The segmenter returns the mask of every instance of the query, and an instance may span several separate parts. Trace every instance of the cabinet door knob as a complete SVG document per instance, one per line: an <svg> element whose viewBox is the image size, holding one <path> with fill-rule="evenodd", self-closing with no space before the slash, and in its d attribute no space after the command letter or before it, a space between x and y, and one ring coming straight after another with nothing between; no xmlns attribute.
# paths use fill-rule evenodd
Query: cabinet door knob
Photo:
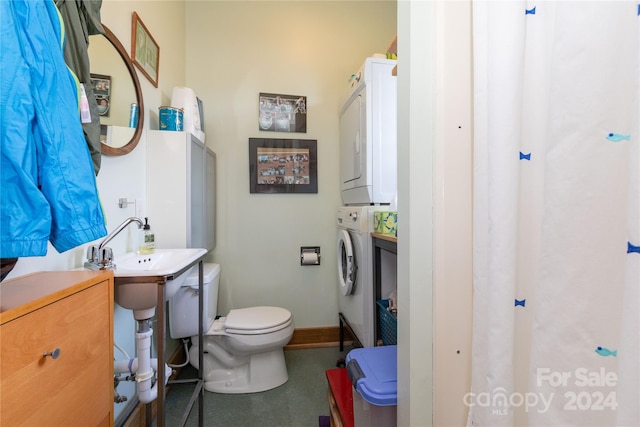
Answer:
<svg viewBox="0 0 640 427"><path fill-rule="evenodd" d="M51 356L53 360L58 358L60 354L60 349L58 348L56 348L52 351L43 353L43 357Z"/></svg>

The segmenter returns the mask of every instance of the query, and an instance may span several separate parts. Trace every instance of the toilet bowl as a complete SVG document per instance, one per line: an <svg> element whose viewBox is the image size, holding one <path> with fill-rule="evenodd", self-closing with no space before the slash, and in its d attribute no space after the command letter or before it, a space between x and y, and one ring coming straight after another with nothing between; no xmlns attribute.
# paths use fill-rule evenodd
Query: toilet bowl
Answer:
<svg viewBox="0 0 640 427"><path fill-rule="evenodd" d="M198 339L198 273L197 269L186 279L182 287L169 301L169 329L172 339L191 338L191 347L189 351L189 360L194 367L199 369L199 346L203 346L204 352L202 372L204 380L204 388L208 391L227 394L259 392L275 388L285 383L288 378L283 348L290 340L293 334L293 323L291 313L282 307L262 306L233 309L225 316L216 318L220 270L219 264L204 264L203 285L203 328L204 332L202 344Z"/></svg>

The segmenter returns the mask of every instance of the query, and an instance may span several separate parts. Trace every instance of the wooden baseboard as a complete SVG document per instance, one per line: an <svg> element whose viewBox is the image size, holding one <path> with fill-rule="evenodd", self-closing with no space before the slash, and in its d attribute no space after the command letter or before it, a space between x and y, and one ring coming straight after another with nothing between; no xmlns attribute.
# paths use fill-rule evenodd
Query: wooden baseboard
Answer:
<svg viewBox="0 0 640 427"><path fill-rule="evenodd" d="M292 338L284 348L288 350L331 347L335 347L339 346L339 326L332 326L330 327L296 328ZM139 403L121 427L144 427L146 424L146 404ZM170 364L179 364L186 360L186 356L183 345L180 345L167 361ZM347 331L344 344L348 346L352 343ZM156 407L155 402L152 405L152 415L155 420ZM173 379L180 373L180 368L177 368L171 378Z"/></svg>
<svg viewBox="0 0 640 427"><path fill-rule="evenodd" d="M330 327L296 328L292 338L288 344L283 348L287 350L312 348L335 347L339 346L339 326L332 326ZM346 346L351 343L351 337L347 336L344 337L350 341L345 341Z"/></svg>

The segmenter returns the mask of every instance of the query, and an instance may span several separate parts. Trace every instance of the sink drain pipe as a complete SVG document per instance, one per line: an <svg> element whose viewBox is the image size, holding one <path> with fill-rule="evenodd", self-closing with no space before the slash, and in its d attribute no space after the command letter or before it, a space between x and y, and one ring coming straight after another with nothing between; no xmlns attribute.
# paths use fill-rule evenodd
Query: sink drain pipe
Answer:
<svg viewBox="0 0 640 427"><path fill-rule="evenodd" d="M136 334L136 345L138 357L133 359L116 361L114 363L114 374L130 373L135 375L137 386L138 399L142 403L149 403L156 399L158 391L157 389L158 385L155 379L155 373L158 368L158 363L157 358L151 358L151 344L153 331L150 327L150 319L138 321L138 331ZM172 369L165 364L165 385L172 373Z"/></svg>

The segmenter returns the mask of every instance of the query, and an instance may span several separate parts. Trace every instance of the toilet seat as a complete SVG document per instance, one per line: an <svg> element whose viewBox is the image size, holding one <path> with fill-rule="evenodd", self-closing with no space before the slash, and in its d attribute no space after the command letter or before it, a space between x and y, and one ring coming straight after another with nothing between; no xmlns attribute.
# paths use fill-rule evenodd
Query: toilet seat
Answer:
<svg viewBox="0 0 640 427"><path fill-rule="evenodd" d="M291 325L291 313L287 310L279 307L263 306L258 306L239 309L232 309L226 317L222 317L214 321L207 335L218 335L222 333L232 335L232 334L243 335L260 335L275 332L285 328Z"/></svg>

